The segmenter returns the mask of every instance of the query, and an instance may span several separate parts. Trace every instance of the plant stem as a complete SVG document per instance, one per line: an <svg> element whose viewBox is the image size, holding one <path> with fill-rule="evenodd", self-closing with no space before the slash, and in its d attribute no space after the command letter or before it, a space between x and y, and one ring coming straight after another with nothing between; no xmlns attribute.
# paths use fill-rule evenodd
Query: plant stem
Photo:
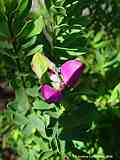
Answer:
<svg viewBox="0 0 120 160"><path fill-rule="evenodd" d="M17 44L16 40L16 36L15 38L14 34L12 30L11 23L12 19L8 16L7 15L8 22L8 26L11 37L12 40L13 38L12 42L14 53L17 57L16 60L16 62L19 73L22 73L22 70L20 62L19 53L18 55L16 44ZM20 78L21 77L22 84L25 89L25 83L24 78L21 74Z"/></svg>

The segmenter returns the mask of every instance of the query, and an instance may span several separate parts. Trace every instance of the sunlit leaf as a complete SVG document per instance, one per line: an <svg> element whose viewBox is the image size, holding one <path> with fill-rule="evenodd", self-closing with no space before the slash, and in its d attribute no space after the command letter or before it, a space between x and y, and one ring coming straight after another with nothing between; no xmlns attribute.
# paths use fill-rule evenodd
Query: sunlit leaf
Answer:
<svg viewBox="0 0 120 160"><path fill-rule="evenodd" d="M44 25L42 16L39 16L38 18L34 20L30 20L27 22L25 24L17 35L17 37L31 38L32 37L37 35L41 33Z"/></svg>
<svg viewBox="0 0 120 160"><path fill-rule="evenodd" d="M119 102L120 96L120 83L118 83L115 87L111 93L111 94L110 102L117 103L115 102Z"/></svg>
<svg viewBox="0 0 120 160"><path fill-rule="evenodd" d="M32 69L36 74L39 79L41 79L41 78L43 75L47 70L50 65L50 64L47 58L43 55L39 53L37 53L33 56L32 63Z"/></svg>
<svg viewBox="0 0 120 160"><path fill-rule="evenodd" d="M104 32L98 32L95 36L94 40L92 41L95 43L99 42L103 37L104 36Z"/></svg>

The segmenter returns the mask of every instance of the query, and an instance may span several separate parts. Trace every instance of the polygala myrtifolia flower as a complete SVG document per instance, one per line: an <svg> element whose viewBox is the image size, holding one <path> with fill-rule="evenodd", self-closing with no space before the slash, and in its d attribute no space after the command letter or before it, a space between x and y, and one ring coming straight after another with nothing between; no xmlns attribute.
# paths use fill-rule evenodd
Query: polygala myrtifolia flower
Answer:
<svg viewBox="0 0 120 160"><path fill-rule="evenodd" d="M64 90L64 83L61 78L57 71L56 71L49 69L48 70L48 75L51 81L51 83L53 87L54 88L60 91Z"/></svg>
<svg viewBox="0 0 120 160"><path fill-rule="evenodd" d="M51 81L51 86L47 84L42 84L41 87L41 94L45 101L49 103L54 103L58 102L62 99L63 95L62 97L62 92L64 91L65 87L66 86L70 87L71 85L71 87L77 83L82 72L85 66L78 60L70 60L66 62L60 67L60 74L58 74L58 73L55 69L53 70L49 68L48 71L48 75Z"/></svg>
<svg viewBox="0 0 120 160"><path fill-rule="evenodd" d="M79 60L70 60L66 62L61 66L60 71L61 76L65 85L68 86L72 86L76 84L79 79L79 78L85 67L84 63L83 65Z"/></svg>
<svg viewBox="0 0 120 160"><path fill-rule="evenodd" d="M62 99L62 95L61 91L59 91L50 86L51 85L46 84L42 84L40 89L42 97L43 97L46 102L50 103L54 103L58 102Z"/></svg>

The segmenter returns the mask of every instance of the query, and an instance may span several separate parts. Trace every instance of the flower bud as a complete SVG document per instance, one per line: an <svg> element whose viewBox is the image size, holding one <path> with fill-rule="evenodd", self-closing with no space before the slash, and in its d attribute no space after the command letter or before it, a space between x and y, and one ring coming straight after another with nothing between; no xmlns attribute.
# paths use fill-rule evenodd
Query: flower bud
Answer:
<svg viewBox="0 0 120 160"><path fill-rule="evenodd" d="M41 87L40 92L41 90L41 94L45 101L49 103L54 103L58 102L62 99L62 95L60 91L56 90L49 85L45 84L42 84Z"/></svg>
<svg viewBox="0 0 120 160"><path fill-rule="evenodd" d="M70 60L66 62L61 66L60 70L61 76L65 84L65 85L69 86L73 86L78 81L80 76L83 71L84 67L85 67L84 64L83 64L78 60Z"/></svg>

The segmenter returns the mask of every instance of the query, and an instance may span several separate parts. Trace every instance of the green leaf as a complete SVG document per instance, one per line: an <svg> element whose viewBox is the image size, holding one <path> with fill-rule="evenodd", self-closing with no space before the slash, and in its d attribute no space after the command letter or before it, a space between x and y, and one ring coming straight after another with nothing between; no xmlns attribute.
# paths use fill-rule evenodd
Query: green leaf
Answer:
<svg viewBox="0 0 120 160"><path fill-rule="evenodd" d="M101 65L99 66L104 66L105 60L105 59L104 55L99 52L99 50L97 50L96 53L96 58L97 64Z"/></svg>
<svg viewBox="0 0 120 160"><path fill-rule="evenodd" d="M104 48L108 43L108 41L102 41L102 42L96 44L95 43L94 48L98 49L96 48Z"/></svg>
<svg viewBox="0 0 120 160"><path fill-rule="evenodd" d="M33 109L46 110L50 110L48 109L52 108L52 105L50 105L47 103L41 100L37 99L36 99L33 104Z"/></svg>
<svg viewBox="0 0 120 160"><path fill-rule="evenodd" d="M19 1L18 5L16 9L17 15L19 18L22 18L27 16L32 4L32 0L19 0Z"/></svg>
<svg viewBox="0 0 120 160"><path fill-rule="evenodd" d="M47 114L51 117L57 119L60 117L60 113L56 112L48 111Z"/></svg>
<svg viewBox="0 0 120 160"><path fill-rule="evenodd" d="M113 90L111 94L110 102L117 103L115 102L119 102L120 96L120 83L118 83Z"/></svg>
<svg viewBox="0 0 120 160"><path fill-rule="evenodd" d="M55 6L63 6L63 5L66 0L56 0L55 4L57 5Z"/></svg>
<svg viewBox="0 0 120 160"><path fill-rule="evenodd" d="M42 16L39 16L38 18L34 20L30 20L27 22L25 24L18 34L17 33L17 37L20 37L18 36L26 38L30 38L37 35L41 33L43 28L44 24Z"/></svg>
<svg viewBox="0 0 120 160"><path fill-rule="evenodd" d="M60 150L60 152L62 156L63 158L65 153L66 144L64 140L59 140Z"/></svg>
<svg viewBox="0 0 120 160"><path fill-rule="evenodd" d="M66 16L66 12L65 8L64 8L60 6L53 6L55 5L51 6L50 10L52 10L50 11L54 13L52 14L59 15Z"/></svg>
<svg viewBox="0 0 120 160"><path fill-rule="evenodd" d="M20 155L19 160L28 160L29 156L28 151L25 147L25 146L22 140L19 140L17 144L17 151L18 151Z"/></svg>
<svg viewBox="0 0 120 160"><path fill-rule="evenodd" d="M44 153L40 158L41 160L45 160L50 159L50 158L54 153L55 155L55 151L48 151L44 152Z"/></svg>
<svg viewBox="0 0 120 160"><path fill-rule="evenodd" d="M29 110L30 106L26 92L24 88L20 88L16 90L16 99L8 105L14 110L16 110L16 112L23 114L27 114L25 113Z"/></svg>
<svg viewBox="0 0 120 160"><path fill-rule="evenodd" d="M42 53L43 51L43 45L38 45L30 51L27 55L28 56L30 56L38 52Z"/></svg>
<svg viewBox="0 0 120 160"><path fill-rule="evenodd" d="M5 13L6 8L5 7L4 0L0 0L0 11L1 13Z"/></svg>
<svg viewBox="0 0 120 160"><path fill-rule="evenodd" d="M42 119L43 118L41 118L36 115L32 114L28 117L28 121L29 121L25 128L24 127L24 131L23 131L26 136L28 136L32 135L32 134L34 130L35 129L36 129L40 132L41 136L45 137L46 139L45 125Z"/></svg>
<svg viewBox="0 0 120 160"><path fill-rule="evenodd" d="M33 44L34 46L37 40L37 37L35 36L36 37L32 37L32 38L27 40L27 42L26 42L22 45L22 49L26 49L33 46Z"/></svg>
<svg viewBox="0 0 120 160"><path fill-rule="evenodd" d="M32 87L34 88L27 88L26 91L27 95L33 97L38 97L39 95L39 87L37 86Z"/></svg>
<svg viewBox="0 0 120 160"><path fill-rule="evenodd" d="M103 37L104 36L104 32L98 32L95 37L93 41L95 43L99 42Z"/></svg>
<svg viewBox="0 0 120 160"><path fill-rule="evenodd" d="M49 149L49 145L47 141L41 137L36 136L32 136L33 140L32 139L32 144L33 142L38 146L39 150L48 151Z"/></svg>
<svg viewBox="0 0 120 160"><path fill-rule="evenodd" d="M84 148L85 148L85 146L84 142L75 140L72 141L75 147L76 148L80 150Z"/></svg>
<svg viewBox="0 0 120 160"><path fill-rule="evenodd" d="M29 160L36 160L35 154L34 150L30 150L29 153Z"/></svg>
<svg viewBox="0 0 120 160"><path fill-rule="evenodd" d="M14 120L17 125L23 126L27 124L28 120L27 119L23 114L15 112L15 113L14 117L15 116Z"/></svg>

